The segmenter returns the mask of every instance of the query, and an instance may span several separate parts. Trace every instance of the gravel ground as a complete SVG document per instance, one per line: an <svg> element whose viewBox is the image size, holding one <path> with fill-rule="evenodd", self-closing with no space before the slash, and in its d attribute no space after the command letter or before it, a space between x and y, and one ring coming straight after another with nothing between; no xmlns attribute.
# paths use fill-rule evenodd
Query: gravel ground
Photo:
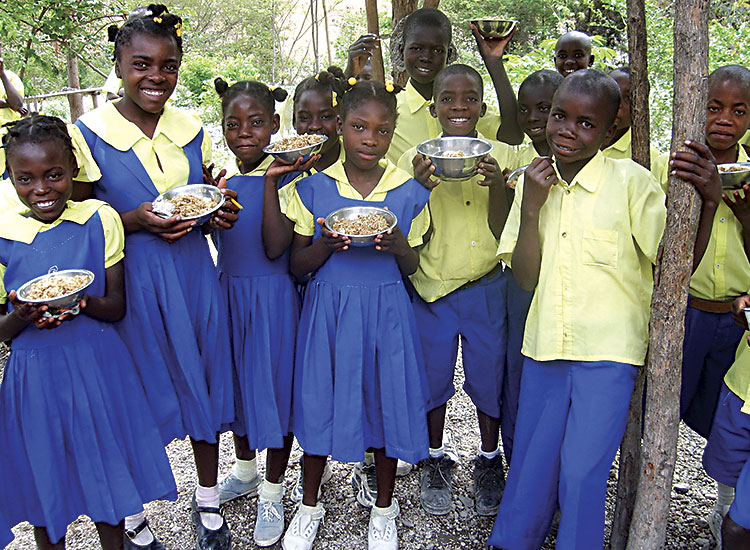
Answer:
<svg viewBox="0 0 750 550"><path fill-rule="evenodd" d="M454 472L454 511L447 516L437 517L426 514L419 505L419 470L397 480L396 492L402 511L399 521L400 547L404 550L448 550L481 549L492 527L493 519L476 516L473 506L471 462L479 443L475 411L466 394L461 391L449 403L447 425L452 434L453 443L461 459ZM705 441L681 424L678 462L674 482L685 484L687 492L681 495L673 490L666 548L697 548L705 550L715 547L705 520L716 497L715 485L702 471L700 459ZM314 548L363 550L368 547L366 534L369 511L358 504L353 496L350 483L351 465L332 462L334 477L323 489L322 500L327 512L324 524L319 532ZM196 482L196 478L189 442L180 440L169 445L168 452L177 482L179 497L177 502L158 502L147 505L152 526L168 550L185 550L194 548L194 531L189 520L189 501ZM227 504L224 508L226 517L232 528L235 550L256 548L253 542L252 533L256 514L256 499L244 498ZM68 529L67 546L70 550L99 549L93 524L82 516ZM24 550L34 548L32 529L27 523L14 528L16 539L6 550ZM221 473L227 473L231 466L233 451L230 437L226 433L221 440ZM285 481L287 493L299 473L298 460L301 451L295 447ZM616 467L610 475L607 509L607 532L611 521L616 481ZM284 503L287 523L295 511L288 497ZM551 534L544 549L554 549L554 539ZM462 380L457 368L456 387L460 387ZM279 549L280 543L271 548Z"/></svg>

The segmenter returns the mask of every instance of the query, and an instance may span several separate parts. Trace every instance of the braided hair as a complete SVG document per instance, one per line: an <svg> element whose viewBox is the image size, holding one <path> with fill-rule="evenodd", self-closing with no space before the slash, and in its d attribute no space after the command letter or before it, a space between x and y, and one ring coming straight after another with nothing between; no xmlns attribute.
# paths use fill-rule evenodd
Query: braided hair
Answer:
<svg viewBox="0 0 750 550"><path fill-rule="evenodd" d="M241 95L248 95L256 100L271 114L275 114L275 102L283 102L289 94L282 87L271 88L261 82L248 80L238 82L230 86L227 82L218 76L214 81L214 85L217 93L221 99L222 113L226 112L228 107L234 99Z"/></svg>
<svg viewBox="0 0 750 550"><path fill-rule="evenodd" d="M296 105L299 98L303 92L311 90L328 92L330 93L335 92L339 98L345 92L345 76L343 70L336 66L330 66L325 70L314 76L309 77L300 82L296 87L294 93L294 104Z"/></svg>
<svg viewBox="0 0 750 550"><path fill-rule="evenodd" d="M44 115L35 114L16 121L6 124L7 132L2 138L2 144L6 154L6 165L15 147L28 143L38 144L47 142L51 140L56 140L71 160L71 166L75 166L75 158L72 142L65 123L60 118Z"/></svg>
<svg viewBox="0 0 750 550"><path fill-rule="evenodd" d="M393 117L395 122L397 115L397 101L396 94L403 90L400 86L391 82L384 84L378 81L372 80L363 80L357 81L352 77L346 83L343 96L340 101L340 116L343 121L350 111L358 107L367 101L374 100L382 104Z"/></svg>
<svg viewBox="0 0 750 550"><path fill-rule="evenodd" d="M122 27L112 25L108 27L108 35L109 41L114 43L114 52L113 59L118 62L123 47L131 43L134 34L144 34L157 37L166 37L174 40L181 56L182 52L182 20L179 16L169 13L165 5L161 4L153 4L147 6L144 11L134 12Z"/></svg>

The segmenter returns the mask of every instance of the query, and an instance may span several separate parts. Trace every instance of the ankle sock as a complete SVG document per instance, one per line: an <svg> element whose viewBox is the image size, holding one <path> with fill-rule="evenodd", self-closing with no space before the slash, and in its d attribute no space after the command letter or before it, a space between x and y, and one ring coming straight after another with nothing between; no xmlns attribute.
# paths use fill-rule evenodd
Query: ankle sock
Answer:
<svg viewBox="0 0 750 550"><path fill-rule="evenodd" d="M284 488L283 481L279 483L273 483L264 479L259 492L259 498L278 503L282 501Z"/></svg>
<svg viewBox="0 0 750 550"><path fill-rule="evenodd" d="M366 465L370 465L374 464L375 461L373 452L365 452L364 464Z"/></svg>
<svg viewBox="0 0 750 550"><path fill-rule="evenodd" d="M481 445L480 445L478 453L478 456L482 456L488 459L493 459L498 456L500 452L500 448L498 444L498 447L493 451L488 453L488 452L483 451Z"/></svg>
<svg viewBox="0 0 750 550"><path fill-rule="evenodd" d="M429 448L429 452L430 458L434 458L435 459L443 457L445 454L445 447L446 446L442 445L438 448Z"/></svg>
<svg viewBox="0 0 750 550"><path fill-rule="evenodd" d="M133 530L139 526L146 520L146 512L143 511L138 514L126 517L124 521L124 530ZM147 527L139 532L138 535L130 541L139 546L146 546L152 543L154 539L153 533L151 532L150 527Z"/></svg>
<svg viewBox="0 0 750 550"><path fill-rule="evenodd" d="M219 508L219 494L218 485L211 487L205 487L198 485L195 492L196 503L198 507L204 507ZM200 515L203 526L210 530L216 530L220 528L223 523L223 519L221 515L216 513L208 513L202 512Z"/></svg>
<svg viewBox="0 0 750 550"><path fill-rule="evenodd" d="M725 516L734 499L735 495L735 490L733 487L717 482L717 491L718 495L715 507Z"/></svg>
<svg viewBox="0 0 750 550"><path fill-rule="evenodd" d="M257 477L257 459L255 458L249 460L236 459L236 460L232 468L232 474L238 479L244 482L249 482Z"/></svg>

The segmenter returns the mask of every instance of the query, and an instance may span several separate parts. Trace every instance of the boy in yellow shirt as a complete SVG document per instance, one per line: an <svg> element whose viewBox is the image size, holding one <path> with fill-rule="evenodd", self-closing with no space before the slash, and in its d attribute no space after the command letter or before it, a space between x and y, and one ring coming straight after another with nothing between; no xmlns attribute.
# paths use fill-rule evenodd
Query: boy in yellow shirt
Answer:
<svg viewBox="0 0 750 550"><path fill-rule="evenodd" d="M535 291L526 324L523 349L525 357L513 455L503 498L488 546L513 550L541 548L558 502L562 513L556 544L557 550L602 548L605 498L609 469L624 432L637 368L645 363L653 268L666 217L664 193L650 173L632 161L605 158L599 147L614 134L621 91L612 77L586 68L565 78L554 95L546 136L555 159L535 158L519 183L511 211L500 241L498 255L510 265L520 287ZM707 241L709 222L720 199L720 180L705 146L687 141L693 152L678 153L673 162L675 174L693 183L704 198L695 252L699 258Z"/></svg>

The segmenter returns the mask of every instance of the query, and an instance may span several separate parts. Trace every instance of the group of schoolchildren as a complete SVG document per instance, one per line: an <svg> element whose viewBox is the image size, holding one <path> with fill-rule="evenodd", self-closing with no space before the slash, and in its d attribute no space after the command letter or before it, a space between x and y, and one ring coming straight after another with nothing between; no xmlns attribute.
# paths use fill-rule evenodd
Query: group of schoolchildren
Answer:
<svg viewBox="0 0 750 550"><path fill-rule="evenodd" d="M12 342L0 394L0 547L11 541L10 526L29 521L39 549L63 549L67 525L83 513L95 522L103 549L164 549L149 524L142 504L177 496L164 445L189 436L199 479L190 505L198 550L231 549L231 533L219 505L238 497L257 495L256 545L310 550L325 514L320 486L331 477L328 459L356 463L351 480L359 503L372 508L367 536L370 550L398 549L396 477L420 462L420 499L425 512L441 516L452 510L452 471L458 460L443 437L460 341L466 392L476 406L481 444L473 463L475 511L496 518L487 546L511 550L540 548L558 509L557 549L602 548L607 478L625 429L634 380L646 356L653 266L666 219L666 181L695 186L702 200L687 318L681 416L709 441L703 463L720 488L710 525L727 549L750 547L750 360L740 308L750 305L750 202L740 190L723 196L716 164L749 160L741 142L750 122L750 71L740 66L719 67L709 77L706 135L697 136L671 157L652 152L652 172L631 161L628 67L607 75L592 69L591 39L580 32L567 33L556 43L555 70L539 70L525 78L515 98L501 59L510 39L488 40L472 29L499 99L500 114L485 106L482 75L464 64L446 64L455 57L449 19L437 9L419 9L405 19L399 52L409 79L405 89L332 68L299 82L293 96L294 129L327 137L318 155L288 165L263 152L280 126L275 106L287 93L255 81L214 82L221 101L223 134L235 159L216 175L210 162L211 141L198 120L166 102L176 87L182 53L182 20L156 4L109 30L124 97L85 114L74 125L36 114L8 126L3 142L9 181L4 183L0 236L0 339ZM48 307L20 301L16 289L52 269L88 269L95 275L76 315L49 316ZM434 163L415 151L419 142L442 135L480 137L494 145L471 179L439 181ZM218 186L227 199L205 225L152 212L152 199L173 187L205 181ZM399 223L364 247L325 227L324 218L341 207L386 206ZM295 436L304 453L291 497L300 504L287 526L283 513L284 478ZM233 433L236 461L219 482L219 433ZM367 58L378 41L367 35L353 45L349 56ZM527 165L514 191L506 185L505 174ZM264 477L258 475L256 451L266 450ZM206 235L219 251L214 265Z"/></svg>

